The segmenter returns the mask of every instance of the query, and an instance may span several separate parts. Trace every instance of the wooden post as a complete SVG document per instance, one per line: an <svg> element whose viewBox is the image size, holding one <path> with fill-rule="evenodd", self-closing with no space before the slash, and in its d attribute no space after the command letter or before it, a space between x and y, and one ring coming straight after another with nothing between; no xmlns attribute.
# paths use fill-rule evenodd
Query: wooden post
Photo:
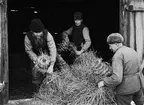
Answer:
<svg viewBox="0 0 144 105"><path fill-rule="evenodd" d="M8 73L8 39L7 24L7 0L0 0L0 82L5 82L5 86L2 92L0 92L0 105L6 105L8 101L8 76L9 78Z"/></svg>
<svg viewBox="0 0 144 105"><path fill-rule="evenodd" d="M119 0L119 19L120 29L119 30L122 35L123 35L124 39L125 39L124 44L128 46L127 38L128 30L127 31L128 23L128 15L126 10L127 6L128 0Z"/></svg>

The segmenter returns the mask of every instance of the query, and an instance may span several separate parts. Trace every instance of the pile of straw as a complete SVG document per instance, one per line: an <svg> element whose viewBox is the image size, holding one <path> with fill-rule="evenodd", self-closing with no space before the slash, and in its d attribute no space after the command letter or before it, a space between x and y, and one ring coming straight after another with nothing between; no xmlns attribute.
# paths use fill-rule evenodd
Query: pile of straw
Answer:
<svg viewBox="0 0 144 105"><path fill-rule="evenodd" d="M34 97L38 100L42 100L45 102L50 103L47 105L116 105L115 101L114 100L114 94L112 89L107 87L99 88L98 89L97 83L102 80L103 80L104 77L109 76L112 72L111 66L107 63L102 61L102 59L97 57L95 52L93 51L88 51L90 52L86 52L81 55L74 61L73 65L70 66L59 56L61 62L60 67L61 65L61 70L53 73L54 74L49 75L44 79L43 83L40 88L38 93Z"/></svg>

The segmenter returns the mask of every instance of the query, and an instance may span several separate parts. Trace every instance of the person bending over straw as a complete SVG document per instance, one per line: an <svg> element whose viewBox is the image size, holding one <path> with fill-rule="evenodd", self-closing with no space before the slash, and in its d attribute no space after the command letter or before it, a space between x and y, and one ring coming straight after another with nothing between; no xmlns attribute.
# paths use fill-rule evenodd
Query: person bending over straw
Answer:
<svg viewBox="0 0 144 105"><path fill-rule="evenodd" d="M36 18L32 20L30 25L29 28L30 30L25 37L24 42L25 46L25 50L26 52L29 56L32 62L33 68L35 67L32 72L33 76L33 80L32 81L36 86L36 87L40 85L44 77L46 77L43 74L50 73L53 73L53 68L56 61L56 54L57 54L55 42L52 35L48 31L44 26L41 20ZM43 73L42 75L41 71L42 69L44 73ZM39 70L40 72L38 72Z"/></svg>
<svg viewBox="0 0 144 105"><path fill-rule="evenodd" d="M99 89L100 88L104 86L104 85L110 87L114 87L115 89L116 94L115 99L116 97L116 103L119 105L130 105L131 101L134 101L136 105L143 105L144 103L144 95L142 91L142 90L144 87L144 77L141 71L142 71L140 68L140 59L138 53L133 49L126 46L122 44L124 40L123 36L121 34L117 33L111 33L107 38L107 42L109 45L109 49L113 51L115 53L112 59L112 66L113 72L111 76L109 77L105 77L102 82L101 80L98 84Z"/></svg>

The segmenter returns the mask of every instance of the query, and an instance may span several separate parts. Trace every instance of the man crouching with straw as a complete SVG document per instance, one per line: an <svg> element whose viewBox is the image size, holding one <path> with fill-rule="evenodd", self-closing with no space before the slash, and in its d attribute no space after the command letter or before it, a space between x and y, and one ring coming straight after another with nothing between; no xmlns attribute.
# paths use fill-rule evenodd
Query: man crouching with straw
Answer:
<svg viewBox="0 0 144 105"><path fill-rule="evenodd" d="M113 74L109 77L104 78L102 82L101 80L98 84L99 89L105 85L109 87L115 87L116 95L116 101L117 105L130 105L131 101L134 101L136 105L143 105L144 103L144 95L142 90L144 87L144 77L141 71L140 66L140 61L138 53L133 49L125 46L122 44L124 40L121 34L117 33L111 33L107 38L107 43L109 44L109 48L115 53L112 59L112 64Z"/></svg>
<svg viewBox="0 0 144 105"><path fill-rule="evenodd" d="M25 37L24 43L25 45L25 50L28 54L31 60L32 60L33 68L32 72L33 76L33 81L32 81L36 86L36 91L42 82L47 73L50 74L53 72L53 68L56 60L56 47L55 42L52 35L48 32L47 28L46 30L40 19L33 19L29 27L30 30Z"/></svg>

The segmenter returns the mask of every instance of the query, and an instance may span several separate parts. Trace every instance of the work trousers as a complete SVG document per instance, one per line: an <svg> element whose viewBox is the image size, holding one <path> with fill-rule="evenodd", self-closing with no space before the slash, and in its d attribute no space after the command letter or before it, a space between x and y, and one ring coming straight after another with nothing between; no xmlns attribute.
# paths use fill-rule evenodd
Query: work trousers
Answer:
<svg viewBox="0 0 144 105"><path fill-rule="evenodd" d="M126 95L122 95L116 94L116 101L117 105L131 105L131 102L134 101L135 105L144 105L144 94L142 89L138 90L140 91L130 94Z"/></svg>

